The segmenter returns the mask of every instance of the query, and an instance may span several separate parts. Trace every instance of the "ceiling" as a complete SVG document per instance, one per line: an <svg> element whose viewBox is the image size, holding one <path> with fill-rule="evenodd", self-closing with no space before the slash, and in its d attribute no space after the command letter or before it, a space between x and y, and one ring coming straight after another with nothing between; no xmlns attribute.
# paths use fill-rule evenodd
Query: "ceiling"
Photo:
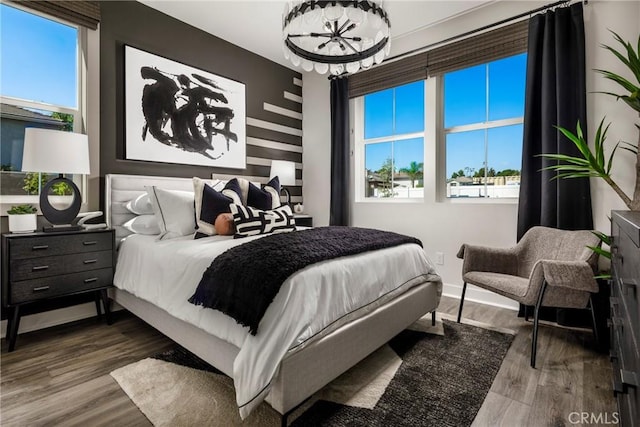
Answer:
<svg viewBox="0 0 640 427"><path fill-rule="evenodd" d="M199 0L168 1L164 0L140 0L140 2L191 25L285 66L296 69L283 57L281 29L282 15L286 1L282 0ZM497 0L478 0L474 1L452 0L445 1L427 0L418 1L388 0L384 3L392 24L392 41L408 34L487 5Z"/></svg>

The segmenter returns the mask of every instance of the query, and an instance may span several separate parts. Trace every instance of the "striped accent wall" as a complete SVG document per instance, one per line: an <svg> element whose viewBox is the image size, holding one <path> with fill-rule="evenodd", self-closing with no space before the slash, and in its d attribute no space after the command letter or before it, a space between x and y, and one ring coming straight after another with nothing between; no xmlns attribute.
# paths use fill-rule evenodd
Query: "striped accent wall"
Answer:
<svg viewBox="0 0 640 427"><path fill-rule="evenodd" d="M302 202L302 74L282 66L172 18L137 2L103 2L101 28L101 149L100 168L101 177L109 173L160 176L193 177L228 179L234 177L243 177L255 182L267 183L269 179L271 160L288 160L296 163L296 185L288 187L294 203ZM125 160L124 155L125 139L124 132L124 48L125 44L244 83L246 91L246 152L246 169L214 168L210 167Z"/></svg>
<svg viewBox="0 0 640 427"><path fill-rule="evenodd" d="M247 117L247 170L251 168L253 172L247 178L255 182L268 183L269 177L271 160L288 160L296 163L296 185L288 188L291 194L291 200L295 203L302 202L302 97L298 96L300 102L287 99L284 95L287 91L301 93L302 80L294 77L291 81L291 86L280 92L282 96L279 101L272 102L262 101L262 111L254 117ZM215 174L221 179L232 177L232 175Z"/></svg>

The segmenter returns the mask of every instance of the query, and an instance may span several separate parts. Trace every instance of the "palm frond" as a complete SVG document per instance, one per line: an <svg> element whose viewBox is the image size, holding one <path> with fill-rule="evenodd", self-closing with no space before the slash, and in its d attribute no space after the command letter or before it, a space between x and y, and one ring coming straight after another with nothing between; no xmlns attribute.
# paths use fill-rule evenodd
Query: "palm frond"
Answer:
<svg viewBox="0 0 640 427"><path fill-rule="evenodd" d="M611 236L596 230L595 230L591 232L596 236L605 244L610 246L612 241Z"/></svg>
<svg viewBox="0 0 640 427"><path fill-rule="evenodd" d="M616 83L621 86L626 90L631 93L638 91L638 87L625 78L619 75L609 71L599 69L595 69L595 71L601 74L606 78Z"/></svg>
<svg viewBox="0 0 640 427"><path fill-rule="evenodd" d="M626 59L623 54L608 46L604 46L620 59L634 74L640 84L640 36L638 39L638 51L634 51L633 46L630 42L627 42L620 37L616 32L610 30L617 42L623 46L624 46L627 55Z"/></svg>
<svg viewBox="0 0 640 427"><path fill-rule="evenodd" d="M595 246L586 246L594 252L601 256L611 259L611 252L605 249Z"/></svg>
<svg viewBox="0 0 640 427"><path fill-rule="evenodd" d="M620 148L624 150L628 151L636 155L638 154L638 147L630 143L625 141L621 141L621 144L623 144Z"/></svg>
<svg viewBox="0 0 640 427"><path fill-rule="evenodd" d="M606 159L605 152L605 142L610 123L605 125L605 118L603 118L597 128L593 153L585 139L579 121L577 124L575 134L567 129L560 127L556 128L575 145L582 157L572 156L553 153L541 154L541 156L558 162L558 164L547 166L540 170L552 170L558 172L555 178L584 178L597 177L609 179L613 161L613 157L618 147L618 143L614 148L610 156Z"/></svg>

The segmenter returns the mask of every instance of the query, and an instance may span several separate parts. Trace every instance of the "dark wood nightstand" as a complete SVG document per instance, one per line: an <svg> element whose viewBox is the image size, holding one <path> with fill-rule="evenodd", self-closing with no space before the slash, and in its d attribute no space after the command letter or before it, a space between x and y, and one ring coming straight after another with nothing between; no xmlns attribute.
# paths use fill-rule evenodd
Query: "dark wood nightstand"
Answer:
<svg viewBox="0 0 640 427"><path fill-rule="evenodd" d="M313 227L313 218L311 215L303 214L295 214L293 215L296 225L298 226Z"/></svg>
<svg viewBox="0 0 640 427"><path fill-rule="evenodd" d="M10 351L14 350L19 326L21 306L46 299L61 297L79 293L94 292L97 312L101 317L100 300L104 307L107 324L111 323L107 292L107 288L112 286L115 261L115 232L109 229L48 233L38 232L23 234L2 234L2 305L9 310L7 329L7 339Z"/></svg>

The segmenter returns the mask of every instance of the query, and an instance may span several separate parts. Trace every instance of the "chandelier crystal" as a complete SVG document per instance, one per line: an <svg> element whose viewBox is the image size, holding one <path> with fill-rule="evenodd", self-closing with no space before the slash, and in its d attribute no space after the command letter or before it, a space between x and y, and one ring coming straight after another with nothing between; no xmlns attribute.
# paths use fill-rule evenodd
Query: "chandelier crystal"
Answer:
<svg viewBox="0 0 640 427"><path fill-rule="evenodd" d="M329 72L334 75L357 72L361 68L365 69L382 62L390 51L390 22L387 12L383 9L381 1L377 2L367 0L337 1L306 0L286 3L283 19L284 56L296 67L300 66L306 72L314 69L321 74Z"/></svg>

